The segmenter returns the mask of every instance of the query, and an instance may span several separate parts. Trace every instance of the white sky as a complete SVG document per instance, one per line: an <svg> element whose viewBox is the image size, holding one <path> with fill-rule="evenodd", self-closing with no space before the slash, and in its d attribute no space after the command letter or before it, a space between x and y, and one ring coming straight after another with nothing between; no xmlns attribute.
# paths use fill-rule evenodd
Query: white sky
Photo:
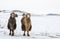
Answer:
<svg viewBox="0 0 60 39"><path fill-rule="evenodd" d="M24 11L32 13L35 13L38 14L36 13L41 14L45 13L43 14L52 13L59 13L60 15L60 0L0 0L0 10L14 10L15 9Z"/></svg>

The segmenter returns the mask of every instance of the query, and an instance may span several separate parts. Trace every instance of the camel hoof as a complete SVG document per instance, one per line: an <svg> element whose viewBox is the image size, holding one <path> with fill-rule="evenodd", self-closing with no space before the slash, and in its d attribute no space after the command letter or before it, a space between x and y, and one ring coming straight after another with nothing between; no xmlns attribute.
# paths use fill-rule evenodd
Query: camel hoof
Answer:
<svg viewBox="0 0 60 39"><path fill-rule="evenodd" d="M11 35L11 33L8 34Z"/></svg>
<svg viewBox="0 0 60 39"><path fill-rule="evenodd" d="M30 36L28 33L27 36Z"/></svg>
<svg viewBox="0 0 60 39"><path fill-rule="evenodd" d="M14 34L11 35L14 36Z"/></svg>
<svg viewBox="0 0 60 39"><path fill-rule="evenodd" d="M22 35L25 36L25 34Z"/></svg>

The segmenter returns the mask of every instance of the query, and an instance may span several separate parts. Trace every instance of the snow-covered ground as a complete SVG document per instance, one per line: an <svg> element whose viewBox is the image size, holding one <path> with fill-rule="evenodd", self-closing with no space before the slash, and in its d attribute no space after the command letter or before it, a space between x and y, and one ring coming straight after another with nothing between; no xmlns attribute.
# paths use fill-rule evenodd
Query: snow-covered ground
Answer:
<svg viewBox="0 0 60 39"><path fill-rule="evenodd" d="M21 29L21 16L19 16L16 18L17 22L17 27L15 31L15 36L9 36L9 30L7 29L7 25L10 14L11 13L0 13L0 39L60 39L60 16L45 16L47 15L41 16L31 16L32 26L32 30L30 32L30 36L29 37L25 36L23 36L23 31ZM18 15L20 14L19 12Z"/></svg>

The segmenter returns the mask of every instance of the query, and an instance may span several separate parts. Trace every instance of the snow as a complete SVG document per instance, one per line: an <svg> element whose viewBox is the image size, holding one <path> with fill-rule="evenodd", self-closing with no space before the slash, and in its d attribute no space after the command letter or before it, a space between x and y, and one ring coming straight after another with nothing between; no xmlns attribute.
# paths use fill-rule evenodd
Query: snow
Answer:
<svg viewBox="0 0 60 39"><path fill-rule="evenodd" d="M21 29L21 16L19 16L16 18L17 22L17 27L15 31L15 35L13 36L9 36L9 30L7 29L7 25L10 14L11 13L0 13L0 39L60 39L60 16L45 16L47 15L41 16L31 16L32 26L32 30L30 32L30 36L29 37L27 36L23 36L23 31ZM20 15L20 13L17 14Z"/></svg>

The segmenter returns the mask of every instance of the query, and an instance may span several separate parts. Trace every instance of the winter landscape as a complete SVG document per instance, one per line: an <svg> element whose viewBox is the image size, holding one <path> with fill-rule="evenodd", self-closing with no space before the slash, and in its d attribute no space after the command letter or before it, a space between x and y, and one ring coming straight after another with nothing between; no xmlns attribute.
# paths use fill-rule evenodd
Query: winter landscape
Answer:
<svg viewBox="0 0 60 39"><path fill-rule="evenodd" d="M60 39L60 0L0 0L0 39ZM21 23L22 13L26 13L26 12L31 14L32 30L30 32L30 36L23 36L23 31L21 29ZM15 13L19 15L18 16L16 19L17 27L15 31L14 30L15 34L14 36L10 36L9 33L9 31L7 27L9 16L10 18L10 15L13 11L13 9Z"/></svg>
<svg viewBox="0 0 60 39"><path fill-rule="evenodd" d="M15 35L13 36L9 36L9 30L7 29L7 25L10 14L11 13L2 13L1 11L0 16L0 39L60 39L60 16L58 15L59 16L55 15L47 15L47 14L39 16L32 16L34 15L31 16L32 26L32 30L30 32L30 36L29 37L27 36L23 36L23 31L21 29L21 15L22 13L15 12L18 14L18 17L16 18L17 22L17 27L15 31Z"/></svg>

